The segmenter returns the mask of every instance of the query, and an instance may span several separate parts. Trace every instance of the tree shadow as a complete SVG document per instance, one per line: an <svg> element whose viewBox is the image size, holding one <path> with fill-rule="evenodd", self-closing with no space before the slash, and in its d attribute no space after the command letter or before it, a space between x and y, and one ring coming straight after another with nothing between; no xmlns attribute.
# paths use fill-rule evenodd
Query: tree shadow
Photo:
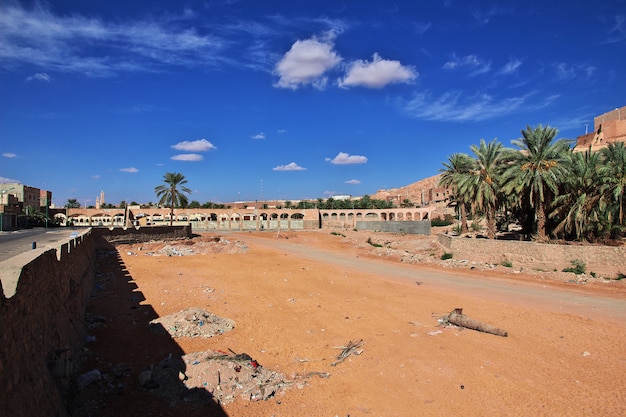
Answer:
<svg viewBox="0 0 626 417"><path fill-rule="evenodd" d="M115 247L104 241L97 252L95 285L85 318L87 341L84 356L68 402L69 415L80 417L127 416L162 416L167 417L228 416L214 399L210 392L204 389L188 389L178 376L185 373L186 365L180 357L186 353L166 331L156 332L149 329L149 322L159 316L150 304L145 304L146 298L138 288ZM89 375L95 375L92 381Z"/></svg>

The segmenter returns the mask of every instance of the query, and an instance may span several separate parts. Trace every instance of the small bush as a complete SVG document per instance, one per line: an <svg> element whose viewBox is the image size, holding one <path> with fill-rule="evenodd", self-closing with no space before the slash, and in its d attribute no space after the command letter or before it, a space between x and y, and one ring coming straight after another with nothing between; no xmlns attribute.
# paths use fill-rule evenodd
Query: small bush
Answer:
<svg viewBox="0 0 626 417"><path fill-rule="evenodd" d="M477 232L481 230L481 226L479 221L472 221L471 225L470 223L470 228L473 232Z"/></svg>
<svg viewBox="0 0 626 417"><path fill-rule="evenodd" d="M577 275L584 274L586 270L586 264L582 261L578 259L574 259L576 260L571 261L572 267L565 268L561 271L566 272L572 272Z"/></svg>
<svg viewBox="0 0 626 417"><path fill-rule="evenodd" d="M344 234L336 232L332 232L329 234L337 236L346 237Z"/></svg>
<svg viewBox="0 0 626 417"><path fill-rule="evenodd" d="M460 223L457 224L456 224L452 227L452 231L457 235L461 235L462 228Z"/></svg>
<svg viewBox="0 0 626 417"><path fill-rule="evenodd" d="M367 243L374 247L382 247L382 245L375 243L371 241L371 238L368 238Z"/></svg>
<svg viewBox="0 0 626 417"><path fill-rule="evenodd" d="M506 260L502 262L501 265L505 267L512 268L513 266L512 262L508 260Z"/></svg>
<svg viewBox="0 0 626 417"><path fill-rule="evenodd" d="M626 274L620 272L615 279L619 281L619 280L626 279Z"/></svg>
<svg viewBox="0 0 626 417"><path fill-rule="evenodd" d="M431 219L431 226L435 227L448 226L453 223L453 220L449 219L441 219L440 217L436 217L436 218Z"/></svg>
<svg viewBox="0 0 626 417"><path fill-rule="evenodd" d="M443 260L452 259L453 255L452 253L445 252L441 257L440 259Z"/></svg>

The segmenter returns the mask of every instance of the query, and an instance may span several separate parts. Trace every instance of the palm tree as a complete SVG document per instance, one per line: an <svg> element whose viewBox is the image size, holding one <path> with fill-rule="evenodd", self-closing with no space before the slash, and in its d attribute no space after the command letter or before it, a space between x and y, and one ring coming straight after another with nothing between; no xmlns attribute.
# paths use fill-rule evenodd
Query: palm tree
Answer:
<svg viewBox="0 0 626 417"><path fill-rule="evenodd" d="M535 128L528 127L521 131L522 137L511 142L520 149L509 153L508 166L504 174L505 185L504 190L507 194L530 195L530 205L535 211L535 218L538 240L546 240L546 209L558 193L558 187L561 179L568 177L565 161L570 150L570 141L562 139L553 141L559 130L548 126L539 125Z"/></svg>
<svg viewBox="0 0 626 417"><path fill-rule="evenodd" d="M65 204L66 209L67 208L79 208L80 206L80 204L77 199L71 198L70 200L69 198Z"/></svg>
<svg viewBox="0 0 626 417"><path fill-rule="evenodd" d="M439 180L440 186L452 188L456 204L460 211L461 229L461 234L468 232L466 208L465 206L468 201L467 195L461 193L459 185L470 175L473 162L469 155L461 153L455 153L448 158L448 161L443 163L444 168L439 170L442 174Z"/></svg>
<svg viewBox="0 0 626 417"><path fill-rule="evenodd" d="M578 240L582 238L589 240L607 232L603 219L605 211L601 199L601 192L598 186L599 182L598 170L601 164L600 154L589 150L585 152L570 153L567 164L567 170L569 174L565 177L561 192L554 200L554 208L549 217L561 219L554 229L554 234L566 233L575 235Z"/></svg>
<svg viewBox="0 0 626 417"><path fill-rule="evenodd" d="M474 213L479 210L484 212L487 220L488 236L491 239L495 238L496 227L495 226L495 214L500 202L500 185L503 166L503 158L504 154L502 144L495 139L487 144L482 138L479 146L473 145L470 148L475 155L475 159L470 173L459 182L459 193L465 196L471 201L472 207Z"/></svg>
<svg viewBox="0 0 626 417"><path fill-rule="evenodd" d="M167 172L164 176L163 180L165 184L160 185L154 188L157 197L159 200L159 205L169 205L170 209L170 226L173 225L174 207L179 206L186 206L188 202L188 198L183 193L191 194L191 190L183 185L188 183L183 174Z"/></svg>
<svg viewBox="0 0 626 417"><path fill-rule="evenodd" d="M600 152L604 162L599 169L599 173L602 179L602 190L606 200L617 205L617 219L620 226L624 226L624 206L626 198L626 144L623 142L609 143L608 148L603 148Z"/></svg>

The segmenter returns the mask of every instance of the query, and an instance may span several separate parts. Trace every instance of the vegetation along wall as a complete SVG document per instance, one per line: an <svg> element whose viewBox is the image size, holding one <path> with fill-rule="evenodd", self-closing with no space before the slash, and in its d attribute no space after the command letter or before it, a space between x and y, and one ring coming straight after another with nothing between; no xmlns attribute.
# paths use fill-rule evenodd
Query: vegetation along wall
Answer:
<svg viewBox="0 0 626 417"><path fill-rule="evenodd" d="M534 269L546 271L561 271L565 268L572 267L572 262L585 262L587 274L593 272L599 277L614 279L620 274L626 274L626 246L617 247L573 244L569 245L557 244L544 244L531 242L457 237L441 234L436 237L446 251L452 253L454 259L465 259L480 262L498 264L509 261L515 267L516 263L529 265Z"/></svg>

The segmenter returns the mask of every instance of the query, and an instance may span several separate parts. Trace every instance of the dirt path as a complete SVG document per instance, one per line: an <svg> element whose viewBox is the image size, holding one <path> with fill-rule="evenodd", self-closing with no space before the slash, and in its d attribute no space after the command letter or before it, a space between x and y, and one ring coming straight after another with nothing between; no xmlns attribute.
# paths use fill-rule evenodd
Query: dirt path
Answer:
<svg viewBox="0 0 626 417"><path fill-rule="evenodd" d="M317 247L307 244L298 239L285 240L266 235L241 234L240 237L248 242L275 249L301 258L335 265L339 267L386 277L413 281L432 286L440 290L483 297L512 304L544 308L565 313L579 314L583 316L615 320L626 322L626 299L609 297L582 290L572 285L567 288L549 283L524 282L505 278L492 273L485 277L485 271L455 271L420 267L380 261L354 253L338 252L332 248Z"/></svg>
<svg viewBox="0 0 626 417"><path fill-rule="evenodd" d="M91 344L85 371L96 367L105 375L115 374L115 369L124 369L122 376L109 377L116 390L105 384L93 384L84 391L92 401L89 416L159 415L164 416L413 416L614 416L626 414L623 394L626 390L626 323L624 312L623 284L604 288L569 285L533 277L528 278L489 271L456 271L401 264L372 255L368 248L327 232L276 234L266 232L223 234L224 247L218 251L186 256L157 256L149 245L119 246L119 268L101 276L100 289L89 311L106 317L106 324L90 331L97 340ZM263 402L239 397L219 409L198 407L187 401L160 398L149 388L139 386L136 376L172 353L179 355L209 350L230 351L248 354L266 369L281 373L294 382L291 388ZM198 307L234 322L234 330L208 339L170 338L148 331L147 322L192 307ZM460 306L468 316L508 331L508 338L438 324L438 318ZM359 351L332 367L343 348L355 341L363 341Z"/></svg>

